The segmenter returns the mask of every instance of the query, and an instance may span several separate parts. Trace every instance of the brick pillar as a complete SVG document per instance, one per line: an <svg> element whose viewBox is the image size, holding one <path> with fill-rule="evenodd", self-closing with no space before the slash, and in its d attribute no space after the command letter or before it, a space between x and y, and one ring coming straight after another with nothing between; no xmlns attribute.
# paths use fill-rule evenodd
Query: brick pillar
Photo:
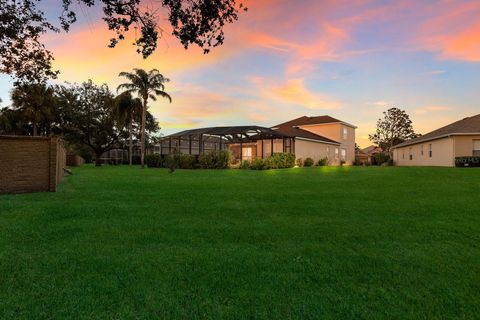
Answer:
<svg viewBox="0 0 480 320"><path fill-rule="evenodd" d="M58 143L57 138L51 138L49 142L49 191L54 192L56 191L57 183L57 149Z"/></svg>

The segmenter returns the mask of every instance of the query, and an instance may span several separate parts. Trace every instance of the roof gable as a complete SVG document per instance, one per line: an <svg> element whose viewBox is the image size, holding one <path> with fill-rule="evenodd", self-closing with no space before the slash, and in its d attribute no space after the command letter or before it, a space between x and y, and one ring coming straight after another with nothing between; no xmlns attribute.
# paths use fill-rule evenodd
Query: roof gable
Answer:
<svg viewBox="0 0 480 320"><path fill-rule="evenodd" d="M274 128L288 126L293 126L312 125L319 124L340 123L344 123L344 122L335 118L325 115L323 116L319 116L311 117L304 116L282 123L272 127Z"/></svg>

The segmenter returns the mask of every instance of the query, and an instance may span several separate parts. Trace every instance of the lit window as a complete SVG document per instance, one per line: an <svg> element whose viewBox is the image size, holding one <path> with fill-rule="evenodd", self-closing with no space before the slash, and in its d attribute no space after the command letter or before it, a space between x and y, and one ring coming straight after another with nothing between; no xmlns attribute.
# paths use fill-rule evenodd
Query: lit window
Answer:
<svg viewBox="0 0 480 320"><path fill-rule="evenodd" d="M242 153L242 158L245 160L251 160L252 154L252 148L250 147L246 148L243 148Z"/></svg>
<svg viewBox="0 0 480 320"><path fill-rule="evenodd" d="M339 152L338 148L335 148L335 158L338 159Z"/></svg>
<svg viewBox="0 0 480 320"><path fill-rule="evenodd" d="M473 154L471 155L478 157L480 157L480 140L473 140Z"/></svg>
<svg viewBox="0 0 480 320"><path fill-rule="evenodd" d="M347 128L343 128L343 138L344 140L347 139L348 135L348 129Z"/></svg>
<svg viewBox="0 0 480 320"><path fill-rule="evenodd" d="M342 160L345 160L346 156L346 149L341 149L341 154Z"/></svg>
<svg viewBox="0 0 480 320"><path fill-rule="evenodd" d="M432 144L429 144L429 157L432 158L433 154L432 148Z"/></svg>

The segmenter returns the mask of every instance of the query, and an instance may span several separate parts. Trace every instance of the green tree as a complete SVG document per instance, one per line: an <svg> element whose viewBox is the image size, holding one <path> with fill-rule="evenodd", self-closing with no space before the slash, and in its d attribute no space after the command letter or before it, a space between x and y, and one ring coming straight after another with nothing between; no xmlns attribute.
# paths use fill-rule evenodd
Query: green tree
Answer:
<svg viewBox="0 0 480 320"><path fill-rule="evenodd" d="M59 72L52 69L53 54L46 48L42 41L42 35L49 32L69 31L71 25L76 22L78 10L84 12L90 7L101 8L102 16L100 17L115 36L110 39L109 47L115 47L118 42L125 39L129 31L134 28L139 31L139 36L132 42L139 54L146 58L154 52L157 46L158 39L163 36L163 30L158 26L160 9L164 9L172 29L172 35L180 40L181 44L187 49L191 43L201 47L207 54L211 48L222 44L224 40L224 33L223 28L228 24L237 20L239 11L247 9L241 4L237 4L236 0L164 0L158 1L156 6L145 5L139 0L65 0L57 1L63 10L58 22L52 21L39 7L40 0L0 0L0 68L0 72L12 75L22 82L36 81L42 82L49 78L55 78Z"/></svg>
<svg viewBox="0 0 480 320"><path fill-rule="evenodd" d="M141 100L138 98L133 98L130 92L126 92L119 95L115 98L115 114L119 121L123 126L128 127L129 153L129 165L132 166L133 148L133 123L136 118L141 118L142 110L143 108Z"/></svg>
<svg viewBox="0 0 480 320"><path fill-rule="evenodd" d="M114 98L107 85L96 85L90 80L79 85L72 85L69 87L63 87L59 92L59 104L61 111L61 129L63 137L72 144L88 147L95 154L96 162L96 167L101 165L100 159L102 154L116 147L119 141L120 132L117 120L114 111Z"/></svg>
<svg viewBox="0 0 480 320"><path fill-rule="evenodd" d="M390 154L392 147L405 141L418 137L419 135L415 133L409 116L405 111L398 108L391 108L384 112L383 113L383 118L378 119L375 133L369 135L369 140L383 149L386 153Z"/></svg>
<svg viewBox="0 0 480 320"><path fill-rule="evenodd" d="M148 108L148 99L155 101L157 96L168 99L171 103L172 99L171 96L165 92L165 83L170 81L169 79L164 77L157 69L153 69L148 72L142 69L134 69L133 72L121 72L119 76L127 78L130 82L121 84L118 86L117 91L120 90L125 89L127 93L136 93L140 99L142 99L143 106L142 110L141 131L141 165L144 169L145 143L145 134L146 116Z"/></svg>
<svg viewBox="0 0 480 320"><path fill-rule="evenodd" d="M39 127L41 125L41 135L45 135L50 133L51 125L55 119L54 112L55 101L53 88L42 84L35 83L33 84L24 84L13 89L11 95L13 109L18 111L23 118L31 123L33 136L37 136Z"/></svg>

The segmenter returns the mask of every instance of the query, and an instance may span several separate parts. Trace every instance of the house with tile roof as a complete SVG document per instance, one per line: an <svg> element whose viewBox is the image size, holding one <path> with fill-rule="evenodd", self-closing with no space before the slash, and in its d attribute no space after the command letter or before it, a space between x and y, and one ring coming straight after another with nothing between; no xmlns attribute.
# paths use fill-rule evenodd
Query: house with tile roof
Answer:
<svg viewBox="0 0 480 320"><path fill-rule="evenodd" d="M231 150L235 158L240 161L246 160L250 161L257 157L265 158L275 153L286 152L295 154L296 159L312 158L316 162L321 159L328 158L330 164L335 165L343 163L348 165L353 164L355 157L355 126L329 116L308 117L304 116L277 125L270 128L254 126L208 127L182 131L162 138L158 148L160 154L168 154L174 151L196 155L215 150Z"/></svg>
<svg viewBox="0 0 480 320"><path fill-rule="evenodd" d="M455 166L455 157L470 157L475 156L480 157L480 114L478 114L455 122L416 138L397 145L393 149L393 158L396 165L403 166Z"/></svg>

